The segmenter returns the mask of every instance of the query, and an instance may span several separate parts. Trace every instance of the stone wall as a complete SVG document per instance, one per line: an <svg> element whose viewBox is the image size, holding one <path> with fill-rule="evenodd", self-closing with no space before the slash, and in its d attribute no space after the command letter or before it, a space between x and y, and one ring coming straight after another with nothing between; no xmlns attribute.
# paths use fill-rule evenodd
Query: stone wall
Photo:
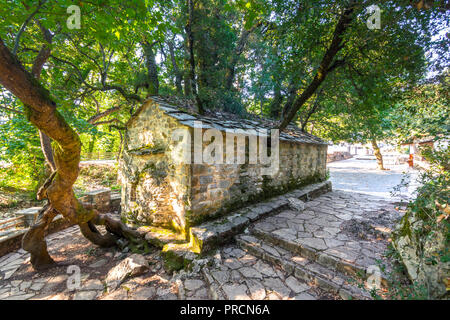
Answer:
<svg viewBox="0 0 450 320"><path fill-rule="evenodd" d="M257 202L259 200L280 194L307 184L324 180L326 176L326 157L327 145L302 144L284 141L280 141L279 150L280 163L279 170L274 176L262 175L261 171L264 165L258 164L224 164L218 165L196 164L192 165L192 191L190 197L191 207L186 216L191 225L196 225L202 222L241 207L247 203Z"/></svg>
<svg viewBox="0 0 450 320"><path fill-rule="evenodd" d="M431 232L423 232L424 228L424 221L420 218L418 218L416 213L408 212L402 217L392 237L392 243L405 267L408 275L413 282L424 287L432 299L442 298L446 295L449 296L450 266L448 259L439 258L448 251L448 228L443 223L434 228Z"/></svg>
<svg viewBox="0 0 450 320"><path fill-rule="evenodd" d="M172 157L173 145L171 139L173 130L189 127L181 125L174 119L165 115L152 101L142 106L142 110L137 117L132 118L128 124L128 129L125 136L125 144L123 154L119 164L119 180L122 186L121 212L123 217L130 223L140 225L151 225L184 230L185 226L185 209L190 190L190 166L185 164L179 164Z"/></svg>
<svg viewBox="0 0 450 320"><path fill-rule="evenodd" d="M144 104L127 125L123 155L120 161L119 180L122 185L122 215L129 223L137 225L148 225L174 229L180 232L188 232L189 227L241 207L246 203L255 202L263 198L276 195L306 184L324 180L326 175L326 159L327 145L299 143L280 140L280 170L274 177L261 175L262 164L230 164L180 164L174 157L173 151L176 144L172 140L173 130L186 129L194 137L194 129L182 124L175 119L164 114L156 102L150 100Z"/></svg>
<svg viewBox="0 0 450 320"><path fill-rule="evenodd" d="M103 213L111 211L111 190L107 188L103 189L100 189L89 192L84 196L79 199L83 204L86 208L91 209L91 208Z"/></svg>
<svg viewBox="0 0 450 320"><path fill-rule="evenodd" d="M335 161L337 161L349 159L353 157L349 152L337 151L334 152L329 154L327 154L327 163Z"/></svg>

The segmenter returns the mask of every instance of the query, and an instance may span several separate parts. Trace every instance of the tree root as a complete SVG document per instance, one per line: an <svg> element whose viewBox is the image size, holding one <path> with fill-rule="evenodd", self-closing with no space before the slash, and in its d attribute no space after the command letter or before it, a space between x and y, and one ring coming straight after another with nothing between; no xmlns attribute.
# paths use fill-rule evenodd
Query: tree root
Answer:
<svg viewBox="0 0 450 320"><path fill-rule="evenodd" d="M45 239L45 232L51 222L57 214L52 208L47 205L40 211L38 216L37 221L24 236L22 240L22 246L24 250L28 251L31 255L30 261L34 269L39 271L50 267L55 264L54 260L52 259L47 250L47 245Z"/></svg>
<svg viewBox="0 0 450 320"><path fill-rule="evenodd" d="M138 242L142 240L140 234L136 231L130 228L121 222L114 219L106 214L101 214L97 213L94 218L87 223L79 224L82 234L89 240L93 243L101 247L111 247L117 244L117 240L120 238L125 238L132 242ZM106 234L102 234L97 230L96 225L105 225L107 232Z"/></svg>
<svg viewBox="0 0 450 320"><path fill-rule="evenodd" d="M134 243L139 243L143 240L141 235L136 231L130 228L123 223L106 214L99 214L95 209L88 213L94 217L87 222L78 222L80 230L84 237L94 244L104 248L116 246L120 238L125 238ZM31 254L31 264L35 270L40 271L56 265L54 261L49 254L47 250L47 245L45 239L45 232L51 222L58 213L56 210L49 205L46 205L39 214L37 222L30 229L25 235L22 241L22 248ZM103 234L96 229L96 225L105 225L107 233ZM86 213L81 214L85 215Z"/></svg>

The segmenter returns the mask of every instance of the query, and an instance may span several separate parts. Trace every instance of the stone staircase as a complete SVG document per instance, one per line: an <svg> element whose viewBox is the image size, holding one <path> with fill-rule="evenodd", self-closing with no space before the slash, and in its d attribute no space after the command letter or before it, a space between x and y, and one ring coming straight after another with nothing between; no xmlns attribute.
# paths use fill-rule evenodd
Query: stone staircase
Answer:
<svg viewBox="0 0 450 320"><path fill-rule="evenodd" d="M202 271L213 299L238 299L245 298L260 299L264 293L276 292L280 297L302 299L313 297L320 299L325 297L348 299L372 299L368 289L360 286L367 285L368 279L378 280L382 288L387 285L386 276L379 268L379 261L383 261L383 255L387 247L390 224L382 222L398 216L394 204L386 200L373 196L342 191L331 191L330 182L324 182L291 192L242 209L220 220L209 222L191 229L191 238L199 252L193 253L191 244L152 228L146 227L140 230L148 241L155 245L155 238L165 257L165 264L173 260L181 267L188 265L215 252L223 262L211 267L204 267ZM259 268L256 260L266 263L269 267ZM268 268L281 271L275 275L272 271L263 273ZM224 246L232 246L227 249L220 249ZM231 250L230 255L225 250Z"/></svg>
<svg viewBox="0 0 450 320"><path fill-rule="evenodd" d="M265 218L249 226L245 234L240 234L235 237L237 244L248 253L278 267L297 278L345 299L372 299L367 289L362 289L359 284L366 283L367 279L378 265L376 260L380 260L386 241L369 239L360 240L350 237L342 231L345 222L352 219L357 219L361 216L370 215L370 211L360 211L357 206L365 206L369 208L371 204L348 201L351 205L345 207L345 212L340 208L338 198L339 192L329 193L311 201L306 202L304 211L286 210L276 215ZM379 281L380 287L386 287L387 283L385 274L378 270ZM332 216L323 205L333 198L332 205L335 209Z"/></svg>
<svg viewBox="0 0 450 320"><path fill-rule="evenodd" d="M296 251L287 250L280 246L275 245L259 235L252 233L252 235L240 235L235 238L239 246L250 254L264 260L269 263L278 266L287 273L295 276L295 277L331 293L339 295L343 299L371 299L370 295L365 291L359 288L356 284L353 277L337 269L332 265L327 265L322 259L320 264L317 259L305 257L305 252L299 247Z"/></svg>

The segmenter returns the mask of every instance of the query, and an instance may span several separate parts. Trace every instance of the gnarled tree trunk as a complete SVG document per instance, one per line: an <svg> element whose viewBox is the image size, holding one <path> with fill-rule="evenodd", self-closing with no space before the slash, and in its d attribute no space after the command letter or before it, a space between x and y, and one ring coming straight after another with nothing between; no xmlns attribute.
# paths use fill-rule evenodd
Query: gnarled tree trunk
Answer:
<svg viewBox="0 0 450 320"><path fill-rule="evenodd" d="M344 46L343 45L345 32L354 18L354 10L356 5L356 1L352 0L345 9L342 15L341 15L335 28L332 40L323 57L313 79L309 84L295 100L296 101L283 112L283 118L278 127L281 131L285 129L296 115L298 110L310 99L319 88L329 73L346 62L343 60L335 60L335 58Z"/></svg>
<svg viewBox="0 0 450 320"><path fill-rule="evenodd" d="M81 143L78 135L67 123L56 108L56 103L52 100L48 91L41 86L33 75L26 71L21 64L11 53L0 37L0 83L20 100L24 104L27 117L40 131L56 142L53 151L56 169L38 192L37 199L47 199L48 203L40 212L36 223L25 235L23 239L23 248L31 254L31 262L34 268L38 270L48 267L54 263L47 250L47 246L44 237L46 229L57 214L61 214L70 221L79 225L82 232L90 241L101 246L113 246L117 236L124 236L131 239L139 238L139 234L126 226L94 210L84 208L75 197L72 187L78 176L81 147ZM96 230L95 224L106 224L107 234L103 235Z"/></svg>

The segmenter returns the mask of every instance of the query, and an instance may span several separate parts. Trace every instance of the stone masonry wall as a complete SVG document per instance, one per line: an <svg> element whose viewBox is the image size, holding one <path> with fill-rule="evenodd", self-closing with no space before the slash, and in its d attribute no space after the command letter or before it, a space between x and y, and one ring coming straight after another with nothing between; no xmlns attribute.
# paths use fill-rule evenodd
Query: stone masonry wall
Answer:
<svg viewBox="0 0 450 320"><path fill-rule="evenodd" d="M280 141L279 150L280 163L278 173L272 177L261 175L262 164L222 164L218 165L192 164L192 190L190 198L191 208L187 212L186 217L192 226L240 207L247 203L256 202L260 199L281 194L298 187L325 179L326 175L326 161L327 145L302 144Z"/></svg>
<svg viewBox="0 0 450 320"><path fill-rule="evenodd" d="M171 137L173 130L184 127L174 119L167 116L151 101L144 104L138 117L130 120L125 138L125 145L122 158L120 162L119 179L122 185L122 216L133 224L150 225L184 230L184 212L189 193L190 166L176 163L171 155L174 146L171 141Z"/></svg>
<svg viewBox="0 0 450 320"><path fill-rule="evenodd" d="M336 151L330 154L327 154L327 163L331 162L344 160L352 158L352 155L348 152L338 151Z"/></svg>
<svg viewBox="0 0 450 320"><path fill-rule="evenodd" d="M122 185L122 216L130 223L176 229L188 233L188 228L241 207L250 202L256 202L260 199L273 196L307 184L324 180L326 176L326 145L291 142L280 140L279 150L280 164L278 173L273 177L261 175L262 164L238 164L180 164L172 155L176 144L172 140L172 131L183 128L188 130L194 138L194 129L182 124L175 119L163 113L157 104L150 99L128 123L123 156L120 162L119 179ZM210 143L204 143L204 147ZM191 146L193 151L193 140Z"/></svg>

